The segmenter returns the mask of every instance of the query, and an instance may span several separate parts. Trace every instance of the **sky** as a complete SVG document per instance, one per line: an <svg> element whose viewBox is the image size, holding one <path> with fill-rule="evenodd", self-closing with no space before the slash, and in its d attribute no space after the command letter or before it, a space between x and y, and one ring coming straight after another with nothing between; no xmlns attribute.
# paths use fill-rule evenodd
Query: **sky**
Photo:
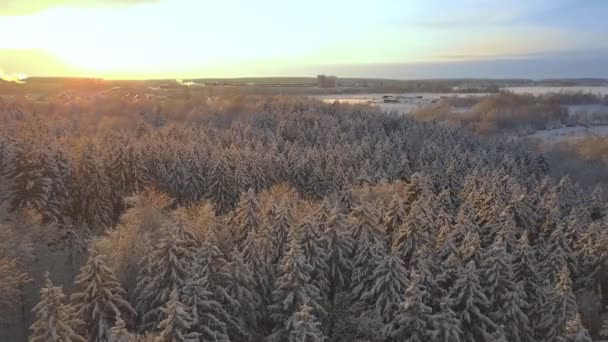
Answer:
<svg viewBox="0 0 608 342"><path fill-rule="evenodd" d="M219 77L313 76L319 73L335 74L341 77L375 77L399 79L476 77L481 78L519 78L608 77L608 1L601 0L319 0L52 0L0 0L0 78L14 78L26 76L77 76L128 79Z"/></svg>

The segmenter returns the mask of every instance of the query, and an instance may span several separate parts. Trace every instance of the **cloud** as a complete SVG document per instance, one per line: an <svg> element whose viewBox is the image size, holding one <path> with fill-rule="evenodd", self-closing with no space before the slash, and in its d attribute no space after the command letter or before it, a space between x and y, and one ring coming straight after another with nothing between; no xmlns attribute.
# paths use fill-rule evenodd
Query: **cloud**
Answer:
<svg viewBox="0 0 608 342"><path fill-rule="evenodd" d="M0 16L26 15L42 11L53 8L62 7L82 8L99 7L125 6L159 2L162 0L45 0L35 1L13 0L0 0Z"/></svg>

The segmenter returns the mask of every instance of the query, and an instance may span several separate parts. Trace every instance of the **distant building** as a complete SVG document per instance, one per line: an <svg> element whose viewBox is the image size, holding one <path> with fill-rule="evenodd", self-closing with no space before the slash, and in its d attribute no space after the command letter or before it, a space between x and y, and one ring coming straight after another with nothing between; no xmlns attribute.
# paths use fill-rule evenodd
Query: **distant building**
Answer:
<svg viewBox="0 0 608 342"><path fill-rule="evenodd" d="M337 86L337 77L335 76L318 75L317 78L318 83L318 87L323 88L336 88Z"/></svg>

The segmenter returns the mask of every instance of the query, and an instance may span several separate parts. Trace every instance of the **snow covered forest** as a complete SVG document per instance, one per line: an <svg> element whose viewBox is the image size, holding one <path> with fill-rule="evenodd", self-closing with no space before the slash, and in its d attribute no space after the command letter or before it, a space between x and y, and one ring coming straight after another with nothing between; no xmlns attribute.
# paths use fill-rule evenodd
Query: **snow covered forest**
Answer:
<svg viewBox="0 0 608 342"><path fill-rule="evenodd" d="M601 188L584 189L571 178L551 179L548 159L521 142L477 136L469 131L357 106L324 104L312 101L269 96L248 106L249 113L230 116L220 108L212 115L181 120L166 117L163 110L124 116L124 129L108 129L101 118L63 109L48 117L32 112L3 109L0 119L0 337L1 341L226 342L288 341L293 342L399 342L403 341L474 342L590 341L608 338L608 211Z"/></svg>

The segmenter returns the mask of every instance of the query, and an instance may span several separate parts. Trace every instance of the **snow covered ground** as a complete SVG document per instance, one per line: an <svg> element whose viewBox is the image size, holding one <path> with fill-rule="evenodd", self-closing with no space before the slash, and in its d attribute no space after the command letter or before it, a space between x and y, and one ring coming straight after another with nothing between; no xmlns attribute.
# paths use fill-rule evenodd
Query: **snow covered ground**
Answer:
<svg viewBox="0 0 608 342"><path fill-rule="evenodd" d="M483 93L468 93L464 94L448 93L407 93L403 94L338 94L315 96L320 100L327 103L333 103L336 101L343 103L358 104L368 104L379 107L384 111L402 113L410 113L418 108L431 105L438 103L441 98L446 97L457 97L484 96L489 94ZM400 97L400 103L384 103L383 96L391 96Z"/></svg>
<svg viewBox="0 0 608 342"><path fill-rule="evenodd" d="M585 127L581 126L569 127L563 127L558 129L538 131L533 134L525 136L529 138L535 138L543 140L546 143L558 143L568 139L578 139L593 136L608 136L608 124L603 126L595 126Z"/></svg>
<svg viewBox="0 0 608 342"><path fill-rule="evenodd" d="M600 95L608 95L608 86L569 86L565 87L553 86L527 86L522 87L509 87L501 88L501 90L511 91L511 92L519 94L527 94L538 95L551 93L576 92L590 93Z"/></svg>
<svg viewBox="0 0 608 342"><path fill-rule="evenodd" d="M605 113L608 114L608 105L598 104L588 104L586 105L572 105L566 106L568 109L569 115L572 115L580 113L587 114L601 113Z"/></svg>

